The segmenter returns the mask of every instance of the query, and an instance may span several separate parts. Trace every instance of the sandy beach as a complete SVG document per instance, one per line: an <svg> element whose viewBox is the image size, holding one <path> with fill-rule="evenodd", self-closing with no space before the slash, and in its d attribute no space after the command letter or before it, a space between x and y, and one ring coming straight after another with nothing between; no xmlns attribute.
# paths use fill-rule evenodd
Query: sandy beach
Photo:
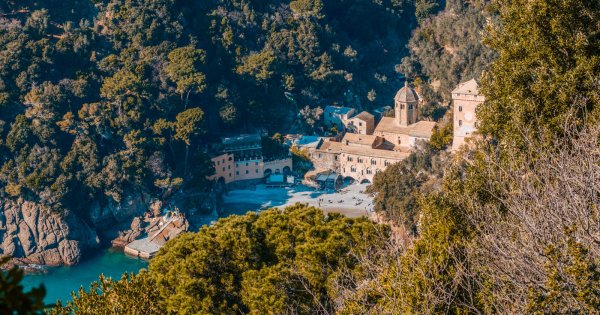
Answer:
<svg viewBox="0 0 600 315"><path fill-rule="evenodd" d="M248 211L264 209L274 207L284 207L298 203L302 203L321 208L326 212L336 213L340 213L350 217L368 216L373 208L373 198L363 192L368 184L355 184L347 187L337 192L331 191L319 191L303 185L298 185L293 187L277 188L268 188L263 185L257 185L256 189L234 190L227 193L224 197L223 210L228 213L235 214L242 214Z"/></svg>

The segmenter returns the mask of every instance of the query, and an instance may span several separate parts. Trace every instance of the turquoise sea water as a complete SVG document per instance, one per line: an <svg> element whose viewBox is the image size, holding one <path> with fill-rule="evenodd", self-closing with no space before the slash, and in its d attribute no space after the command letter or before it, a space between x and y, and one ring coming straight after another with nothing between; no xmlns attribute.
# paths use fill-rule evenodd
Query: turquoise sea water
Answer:
<svg viewBox="0 0 600 315"><path fill-rule="evenodd" d="M100 251L97 255L88 255L85 260L76 266L48 268L48 272L41 274L30 274L25 276L23 283L26 290L44 284L46 291L45 303L54 305L58 299L64 303L71 300L71 292L76 291L82 286L87 290L92 282L97 280L100 273L118 280L124 272L132 272L136 273L142 268L147 268L148 261L135 258L126 255L119 249L111 248ZM223 205L223 211L218 217L225 217L236 214L243 214L249 211L254 211L267 207L280 206L286 203L291 189L275 189L252 191L252 198L243 195L234 202L230 202ZM292 191L312 191L313 189L302 186L296 186ZM215 218L211 216L206 218L206 224L210 224Z"/></svg>
<svg viewBox="0 0 600 315"><path fill-rule="evenodd" d="M145 268L149 262L143 260L127 256L121 251L117 249L106 249L96 255L87 258L76 266L48 268L48 272L43 274L33 274L25 276L23 282L25 289L36 287L43 283L46 289L45 303L50 304L54 304L58 299L64 302L71 299L71 292L76 291L82 286L88 290L91 282L98 280L99 273L114 279L119 279L124 272L133 272L137 273L141 268Z"/></svg>
<svg viewBox="0 0 600 315"><path fill-rule="evenodd" d="M87 256L85 260L74 266L66 267L51 267L47 268L47 272L42 274L29 274L24 277L23 284L26 290L44 284L46 290L45 303L50 304L55 304L57 300L61 300L65 305L65 302L71 300L71 292L76 291L82 286L87 290L92 282L98 280L98 275L103 274L114 279L119 279L124 272L132 272L137 273L140 269L148 267L148 261L128 256L123 253L122 250L115 248L111 248L103 250L95 255ZM242 214L250 210L254 210L258 209L256 205L252 204L240 205L221 214L221 218L234 214ZM206 224L210 224L211 218L207 218Z"/></svg>

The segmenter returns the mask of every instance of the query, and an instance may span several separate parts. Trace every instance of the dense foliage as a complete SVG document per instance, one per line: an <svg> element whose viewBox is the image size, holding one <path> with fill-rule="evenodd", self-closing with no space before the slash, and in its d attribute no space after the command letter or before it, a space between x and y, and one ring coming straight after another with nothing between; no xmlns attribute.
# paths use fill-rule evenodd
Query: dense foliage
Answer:
<svg viewBox="0 0 600 315"><path fill-rule="evenodd" d="M332 311L338 288L334 279L360 272L359 257L369 250L382 248L389 233L385 226L377 225L366 219L350 219L337 214L326 214L315 208L297 205L283 210L275 209L222 219L213 226L203 228L199 232L182 235L163 248L150 264L148 272L114 281L101 278L99 283L94 284L89 292L81 290L76 298L65 307L58 307L55 312L61 314L97 314L114 310L118 313L134 313L135 309L148 310L147 314L236 314L243 313L260 314L311 313L317 310L324 312Z"/></svg>
<svg viewBox="0 0 600 315"><path fill-rule="evenodd" d="M390 165L385 171L375 175L373 183L366 191L376 194L374 200L374 210L391 223L403 227L408 231L414 234L417 230L417 222L419 218L418 207L418 199L424 194L431 191L440 180L443 174L444 163L448 161L448 154L441 151L424 142L408 157L403 161Z"/></svg>
<svg viewBox="0 0 600 315"><path fill-rule="evenodd" d="M422 77L427 79L422 84L426 101L434 101L442 97L446 100L450 100L450 93L458 83L479 77L495 58L495 52L482 43L482 34L487 22L496 18L497 14L494 8L488 0L465 1L457 0L445 1L445 9L421 22L411 38L409 44L410 55L404 58L400 70L409 77Z"/></svg>
<svg viewBox="0 0 600 315"><path fill-rule="evenodd" d="M497 1L492 4L499 10L500 21L489 26L485 39L499 55L481 81L486 100L479 110L482 137L473 147L457 152L445 168L441 189L417 198L417 207L398 209L402 215L419 215L418 238L396 257L376 256L364 264L374 270L384 266L376 275L356 280L369 284L345 298L344 307L362 312L369 308L384 312L402 311L410 313L476 313L597 314L599 309L600 249L598 245L598 198L600 191L596 178L600 175L599 132L597 123L598 87L600 80L598 32L600 7L597 1ZM397 182L408 181L417 170L397 173Z"/></svg>
<svg viewBox="0 0 600 315"><path fill-rule="evenodd" d="M202 181L211 170L203 153L209 141L228 131L245 132L260 128L276 131L303 124L297 113L307 105L309 109L337 102L359 107L388 105L400 84L394 67L406 53L405 45L417 20L415 9L424 17L436 10L428 1L318 0L271 1L212 0L208 1L156 0L53 1L1 1L0 6L0 182L2 198L18 197L43 203L59 211L74 210L86 216L86 206L92 201L120 201L133 191L148 191L158 196L177 189L202 190L208 186Z"/></svg>
<svg viewBox="0 0 600 315"><path fill-rule="evenodd" d="M487 98L487 104L478 114L482 120L481 128L483 132L497 138L506 140L510 139L519 141L523 134L537 128L536 132L546 131L555 134L562 133L563 129L572 121L579 126L584 119L597 123L600 94L598 75L600 71L600 39L599 35L600 17L600 3L596 1L518 1L514 5L509 1L497 1L502 20L501 26L489 26L487 42L499 52L498 61L493 64L489 72L484 78L483 91Z"/></svg>
<svg viewBox="0 0 600 315"><path fill-rule="evenodd" d="M81 291L75 301L54 312L98 313L129 312L144 308L157 313L212 313L469 314L598 314L600 309L600 223L598 214L600 190L600 131L597 118L599 99L600 65L600 2L593 0L493 0L488 8L500 19L491 18L484 39L498 57L480 80L487 101L479 109L481 138L441 162L450 126L438 129L433 145L378 175L371 190L379 192L375 206L395 223L416 231L414 238L400 240L386 228L363 219L350 219L302 206L226 219L195 234L187 234L168 244L151 263L149 272L116 281L102 279L90 292ZM434 24L437 31L464 22L466 37L476 42L474 50L482 48L476 29L482 28L488 2L470 1L452 14L440 10L438 2L415 1L415 17L422 23L417 33ZM53 161L52 147L27 148L27 139L46 136L47 128L8 128L4 153L25 152L23 167L4 167L20 171L39 159L46 165ZM273 88L271 78L281 72L272 62L281 57L271 51L260 50L241 59L234 72L258 83L267 92ZM201 116L194 105L186 107L188 91L193 105L206 78L194 72L194 62L173 69L173 74L184 76L175 96L183 110L195 110L178 119L173 115L158 126L172 126ZM412 46L413 57L430 78L446 80L446 89L484 63L491 54L479 53L437 69L423 65L423 51ZM307 0L290 2L289 11L299 21L324 21L337 2L325 3ZM122 33L114 47L164 36L181 25L166 18L141 32ZM114 96L115 88L104 88L104 93L117 113L139 105L135 89L125 89L127 97ZM44 108L32 101L24 114L14 118L13 126L30 126L33 115L44 115ZM27 93L27 100L45 99L44 91L61 90L61 85L37 85L38 92ZM429 53L453 54L454 46L445 47L446 40L435 40ZM136 72L131 71L108 81L109 87L133 81ZM211 56L210 49L201 46L181 51L181 55ZM164 127L165 144L177 139L172 132L196 129ZM361 39L360 23L338 24ZM43 184L46 177L37 175L25 182L29 185ZM99 130L136 118L125 115ZM5 192L20 194L18 183L12 181ZM455 12L471 12L472 18L458 19ZM49 168L35 174L53 174L61 170ZM40 22L30 21L27 27L40 30ZM126 14L129 20L149 15ZM432 74L450 69L453 75ZM152 2L147 11L161 7ZM179 150L194 143L184 141ZM89 105L85 113L99 109ZM459 2L447 1L446 6L454 6ZM360 9L363 20L369 11ZM336 59L328 55L319 62ZM224 38L239 39L223 32ZM295 76L284 82L297 82ZM137 143L133 134L128 142Z"/></svg>

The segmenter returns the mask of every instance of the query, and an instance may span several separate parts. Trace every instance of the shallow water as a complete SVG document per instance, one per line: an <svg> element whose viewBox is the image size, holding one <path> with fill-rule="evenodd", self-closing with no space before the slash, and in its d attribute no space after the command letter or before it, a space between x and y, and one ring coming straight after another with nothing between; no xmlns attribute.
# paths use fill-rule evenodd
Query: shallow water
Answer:
<svg viewBox="0 0 600 315"><path fill-rule="evenodd" d="M89 257L78 265L67 267L60 267L48 268L48 272L44 274L34 274L26 275L23 280L23 285L27 290L33 287L36 287L43 283L46 289L46 296L44 300L46 304L54 304L58 299L64 302L71 299L71 291L77 291L82 285L85 289L89 289L91 282L98 280L99 273L114 279L119 279L124 272L137 272L148 265L147 261L127 256L121 251L117 249L111 248L102 251L96 255Z"/></svg>

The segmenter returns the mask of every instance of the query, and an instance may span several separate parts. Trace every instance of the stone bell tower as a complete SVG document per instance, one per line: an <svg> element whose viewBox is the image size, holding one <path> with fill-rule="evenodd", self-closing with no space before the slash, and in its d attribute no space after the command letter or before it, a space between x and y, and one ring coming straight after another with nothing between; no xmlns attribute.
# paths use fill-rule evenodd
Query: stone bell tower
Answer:
<svg viewBox="0 0 600 315"><path fill-rule="evenodd" d="M418 101L419 101L417 93L413 89L409 87L407 81L405 81L405 85L398 91L395 97L395 119L397 124L403 127L416 123L418 118Z"/></svg>

